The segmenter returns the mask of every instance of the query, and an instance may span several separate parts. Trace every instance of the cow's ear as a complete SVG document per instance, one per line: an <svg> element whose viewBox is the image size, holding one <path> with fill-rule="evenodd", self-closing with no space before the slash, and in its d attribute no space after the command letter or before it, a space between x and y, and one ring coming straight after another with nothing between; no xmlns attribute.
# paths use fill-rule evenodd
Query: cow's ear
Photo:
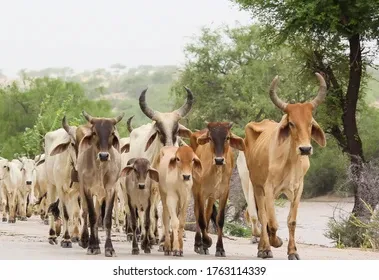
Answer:
<svg viewBox="0 0 379 280"><path fill-rule="evenodd" d="M155 136L156 138L158 132L157 131L153 134L152 134L147 142L145 148L145 150L146 152L155 139Z"/></svg>
<svg viewBox="0 0 379 280"><path fill-rule="evenodd" d="M192 131L185 127L184 125L180 124L179 125L178 135L183 138L190 138L192 134Z"/></svg>
<svg viewBox="0 0 379 280"><path fill-rule="evenodd" d="M85 135L82 139L79 146L79 150L82 151L86 150L91 146L92 140L92 134L90 135Z"/></svg>
<svg viewBox="0 0 379 280"><path fill-rule="evenodd" d="M153 168L149 168L148 173L149 173L149 177L156 182L159 183L159 174L157 170Z"/></svg>
<svg viewBox="0 0 379 280"><path fill-rule="evenodd" d="M66 151L69 146L71 142L72 141L68 141L70 142L62 143L58 145L51 151L50 156L53 156L61 153L65 151Z"/></svg>
<svg viewBox="0 0 379 280"><path fill-rule="evenodd" d="M174 169L176 166L177 157L175 156L176 157L172 157L169 162L169 166L168 164L169 170L170 170Z"/></svg>
<svg viewBox="0 0 379 280"><path fill-rule="evenodd" d="M240 137L232 133L231 132L230 139L230 146L241 151L244 151L245 149L245 147L244 140Z"/></svg>
<svg viewBox="0 0 379 280"><path fill-rule="evenodd" d="M312 122L312 128L311 135L312 139L322 147L325 147L326 145L326 140L324 131L321 128L318 123L314 120Z"/></svg>
<svg viewBox="0 0 379 280"><path fill-rule="evenodd" d="M130 150L130 143L127 143L121 147L121 153L128 153Z"/></svg>
<svg viewBox="0 0 379 280"><path fill-rule="evenodd" d="M130 174L133 170L133 166L129 165L131 166L126 166L121 172L120 176L122 177L130 175Z"/></svg>
<svg viewBox="0 0 379 280"><path fill-rule="evenodd" d="M207 132L203 134L197 138L197 144L202 145L204 145L210 141L210 136L209 138L208 132Z"/></svg>
<svg viewBox="0 0 379 280"><path fill-rule="evenodd" d="M119 137L115 135L113 138L112 142L112 146L118 151L120 151L120 146Z"/></svg>

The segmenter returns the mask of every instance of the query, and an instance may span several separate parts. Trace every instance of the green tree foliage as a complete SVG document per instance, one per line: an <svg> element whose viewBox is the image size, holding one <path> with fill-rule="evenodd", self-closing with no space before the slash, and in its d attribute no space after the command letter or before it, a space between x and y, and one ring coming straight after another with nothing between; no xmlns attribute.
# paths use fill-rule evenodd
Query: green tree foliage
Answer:
<svg viewBox="0 0 379 280"><path fill-rule="evenodd" d="M66 82L60 79L46 78L25 78L20 83L14 82L10 85L1 87L0 92L1 97L0 104L0 118L2 130L0 132L0 156L11 159L19 155L26 155L33 157L37 154L43 152L43 138L46 133L61 127L61 121L64 115L66 115L71 125L78 125L84 123L81 111L84 110L95 116L111 116L111 105L106 101L92 101L87 98L81 85L73 82Z"/></svg>

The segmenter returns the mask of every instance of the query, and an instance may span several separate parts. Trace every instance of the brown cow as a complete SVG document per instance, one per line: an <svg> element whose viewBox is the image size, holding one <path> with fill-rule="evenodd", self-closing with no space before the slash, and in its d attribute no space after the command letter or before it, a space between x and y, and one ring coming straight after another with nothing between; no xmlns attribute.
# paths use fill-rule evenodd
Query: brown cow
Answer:
<svg viewBox="0 0 379 280"><path fill-rule="evenodd" d="M95 210L93 197L96 196L97 201L101 203L105 199L106 204L104 222L106 230L105 256L110 257L115 256L115 251L112 244L111 237L112 214L115 198L115 194L116 184L121 171L121 162L119 136L115 125L123 119L123 114L115 118L101 118L93 117L84 111L82 112L88 122L87 126L83 126L83 135L77 135L77 139L80 140L78 152L77 167L79 180L82 209L83 225L80 243L83 248L87 248L87 254L95 255L101 253L99 243L97 217L100 213ZM90 228L91 234L88 233L88 221L87 217L89 217Z"/></svg>
<svg viewBox="0 0 379 280"><path fill-rule="evenodd" d="M197 227L194 246L195 252L202 254L209 254L208 248L212 245L212 241L207 232L215 201L219 199L219 209L216 220L218 237L215 256L220 257L225 257L225 252L222 239L224 222L225 208L229 194L230 180L235 161L231 147L243 151L245 147L243 139L232 133L231 130L233 123L225 122L212 122L207 124L207 128L192 134L190 141L191 146L201 161L203 168L203 175L200 181L194 178L193 190L195 214L197 222ZM206 201L207 203L206 211L204 216L204 207Z"/></svg>
<svg viewBox="0 0 379 280"><path fill-rule="evenodd" d="M272 258L273 256L270 245L276 248L282 246L283 242L276 234L278 227L274 206L274 199L283 192L290 201L291 205L287 223L289 231L288 259L293 260L300 259L296 249L295 238L296 219L299 202L302 194L304 177L310 166L309 157L312 153L311 138L323 148L326 144L326 139L323 131L312 116L317 106L324 101L326 94L326 84L322 76L316 72L319 83L319 89L317 97L310 102L293 104L284 103L276 94L278 79L277 75L272 82L269 91L272 102L285 113L279 123L269 120L248 123L245 128L245 155L251 181L253 185L259 220L262 226L260 240L258 247L258 258Z"/></svg>

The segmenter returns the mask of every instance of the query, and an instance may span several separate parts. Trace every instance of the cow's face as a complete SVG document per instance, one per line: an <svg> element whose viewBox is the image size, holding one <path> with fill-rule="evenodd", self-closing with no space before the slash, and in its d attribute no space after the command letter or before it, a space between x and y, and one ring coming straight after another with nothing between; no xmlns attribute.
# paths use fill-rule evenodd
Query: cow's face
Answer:
<svg viewBox="0 0 379 280"><path fill-rule="evenodd" d="M297 154L307 156L313 154L313 148L311 144L311 138L322 147L326 146L326 141L324 132L312 116L313 111L324 101L326 94L326 84L323 78L320 74L316 73L320 85L318 94L315 99L310 102L293 104L286 103L279 99L276 92L278 77L275 77L270 88L270 96L274 104L286 113L281 120L278 136L279 145L290 137L294 144Z"/></svg>
<svg viewBox="0 0 379 280"><path fill-rule="evenodd" d="M235 148L241 151L245 151L245 147L243 139L232 133L231 130L233 123L225 122L211 122L207 124L207 131L198 138L197 139L197 144L202 145L209 143L213 154L214 159L213 163L216 165L222 165L226 164L225 157L229 151L229 147Z"/></svg>
<svg viewBox="0 0 379 280"><path fill-rule="evenodd" d="M121 171L121 176L133 176L134 182L133 180L133 185L136 189L143 190L146 188L150 188L150 184L148 184L147 179L148 177L156 182L159 182L159 176L158 171L151 167L150 164L149 160L148 160L144 158L132 158L127 162L127 166Z"/></svg>
<svg viewBox="0 0 379 280"><path fill-rule="evenodd" d="M22 166L21 171L23 176L24 182L25 185L30 186L34 183L35 183L36 177L36 164L34 160L30 159L23 159L22 162Z"/></svg>
<svg viewBox="0 0 379 280"><path fill-rule="evenodd" d="M120 153L120 139L116 128L116 124L122 120L124 114L122 114L116 118L97 118L90 116L87 112L83 111L84 116L90 125L88 130L80 142L79 147L80 150L85 150L90 147L94 147L97 159L103 162L111 160L110 153L110 149L114 148Z"/></svg>
<svg viewBox="0 0 379 280"><path fill-rule="evenodd" d="M197 176L201 177L202 171L202 165L200 160L193 151L191 147L187 146L182 146L177 149L174 157L170 159L169 166L170 169L177 168L178 172L179 179L185 182L192 183L193 177L192 179L193 170Z"/></svg>
<svg viewBox="0 0 379 280"><path fill-rule="evenodd" d="M190 138L192 132L186 127L179 123L180 120L188 114L192 107L193 101L193 95L191 91L187 88L185 88L187 92L187 100L185 104L181 107L173 112L163 113L154 110L148 107L145 96L147 89L142 92L139 100L139 104L142 111L145 115L155 122L154 127L145 147L145 151L149 148L156 138L158 138L158 140L162 146L179 146L178 137Z"/></svg>

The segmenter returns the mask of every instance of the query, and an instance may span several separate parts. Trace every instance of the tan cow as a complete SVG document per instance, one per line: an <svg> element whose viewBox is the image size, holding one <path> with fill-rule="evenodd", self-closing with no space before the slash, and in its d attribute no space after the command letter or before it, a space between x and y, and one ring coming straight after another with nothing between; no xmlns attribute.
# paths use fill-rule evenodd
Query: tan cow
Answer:
<svg viewBox="0 0 379 280"><path fill-rule="evenodd" d="M164 249L165 255L170 255L172 251L174 256L183 256L183 236L186 219L187 210L191 196L191 192L193 184L193 175L200 180L202 171L202 165L200 160L194 152L191 147L184 145L180 147L173 147L167 146L162 148L160 152L160 156L158 160L158 170L160 179L159 190L163 206L163 212L164 234L165 238ZM172 241L170 234L170 229L172 229Z"/></svg>
<svg viewBox="0 0 379 280"><path fill-rule="evenodd" d="M213 210L214 203L219 199L219 204L218 213L216 219L218 237L215 256L220 257L226 257L222 239L226 204L229 196L230 180L235 163L233 152L230 147L243 151L245 147L243 139L232 133L231 130L233 123L225 122L212 122L207 124L207 128L193 133L190 140L191 146L201 161L203 168L203 175L200 181L194 178L193 190L195 214L197 221L197 228L194 247L195 252L202 254L209 254L208 248L212 245L212 241L207 232ZM206 210L204 216L204 206L206 202Z"/></svg>
<svg viewBox="0 0 379 280"><path fill-rule="evenodd" d="M279 99L276 93L278 80L278 75L272 81L269 92L272 102L285 113L279 123L271 120L264 120L260 122L251 122L246 125L245 130L246 159L257 205L259 220L262 226L260 240L258 247L258 258L273 258L271 247L279 248L283 242L276 234L278 227L274 206L274 199L284 192L291 203L290 210L287 221L289 232L288 259L293 260L300 259L296 248L295 239L296 219L299 204L303 190L303 180L310 166L309 157L313 152L311 138L323 148L326 144L325 134L312 115L318 105L324 101L326 94L326 84L322 76L316 72L319 83L318 96L310 102L289 104Z"/></svg>
<svg viewBox="0 0 379 280"><path fill-rule="evenodd" d="M36 182L34 186L34 193L36 197L37 201L36 203L37 209L37 213L41 218L44 222L44 224L48 225L49 221L48 220L48 216L47 209L48 211L47 196L47 188L48 184L47 179L45 168L46 167L45 162L45 154L40 154L42 155L38 155L35 159L36 165Z"/></svg>
<svg viewBox="0 0 379 280"><path fill-rule="evenodd" d="M103 118L93 117L84 111L83 114L88 123L77 130L76 138L79 142L77 163L77 170L79 179L83 224L80 241L80 245L84 248L88 248L86 253L92 255L100 254L99 240L97 218L100 213L99 209L95 209L94 196L98 202L100 206L105 199L105 212L104 223L106 232L105 251L105 256L110 257L115 256L115 251L113 247L111 239L112 215L114 205L116 185L121 171L120 140L116 125L123 118L123 114L115 118ZM91 235L89 235L88 228L88 220L89 220Z"/></svg>
<svg viewBox="0 0 379 280"><path fill-rule="evenodd" d="M132 254L134 255L139 254L139 250L137 242L137 219L136 214L137 210L141 226L144 230L144 235L141 242L141 248L146 254L151 252L151 248L149 232L150 225L152 218L150 209L153 205L151 204L152 186L153 181L159 183L159 173L153 168L148 160L144 158L132 158L127 162L127 166L122 171L122 176L126 175L125 183L128 205L131 227L133 233L132 244Z"/></svg>

